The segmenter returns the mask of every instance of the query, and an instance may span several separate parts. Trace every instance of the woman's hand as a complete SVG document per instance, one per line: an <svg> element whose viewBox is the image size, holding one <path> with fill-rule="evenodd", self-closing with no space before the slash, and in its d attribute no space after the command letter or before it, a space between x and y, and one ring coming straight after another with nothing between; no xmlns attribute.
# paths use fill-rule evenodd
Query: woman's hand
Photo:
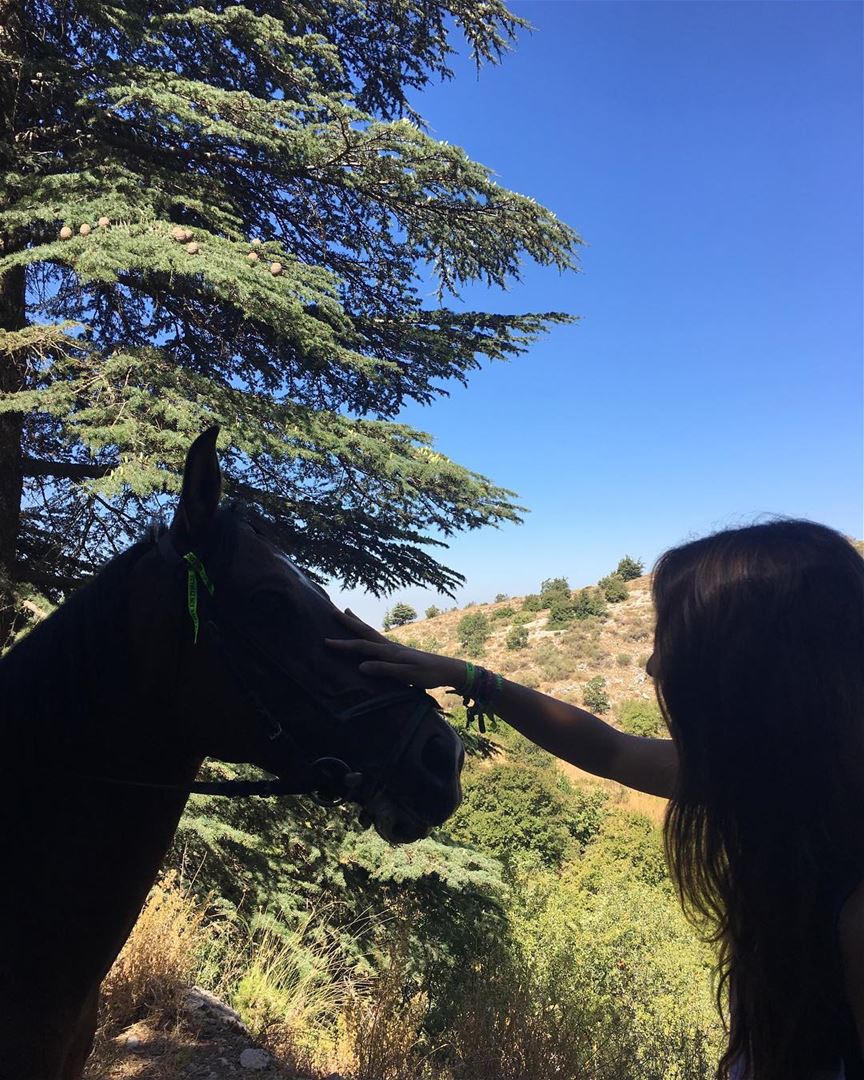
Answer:
<svg viewBox="0 0 864 1080"><path fill-rule="evenodd" d="M348 631L355 635L353 639L324 639L327 646L339 651L355 654L360 660L359 670L365 674L391 678L420 688L453 687L459 689L464 685L466 677L466 666L463 661L414 649L392 642L355 616L350 610L336 612Z"/></svg>

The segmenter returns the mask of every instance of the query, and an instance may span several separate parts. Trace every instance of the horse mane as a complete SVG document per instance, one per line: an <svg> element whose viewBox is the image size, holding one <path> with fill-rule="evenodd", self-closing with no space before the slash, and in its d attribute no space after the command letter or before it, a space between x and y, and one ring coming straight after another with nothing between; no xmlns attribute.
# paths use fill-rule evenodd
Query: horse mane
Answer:
<svg viewBox="0 0 864 1080"><path fill-rule="evenodd" d="M127 585L132 569L153 544L159 532L152 528L149 535L113 558L50 615L35 626L0 659L0 728L4 733L6 749L11 752L10 744L27 735L32 742L46 727L53 728L62 718L67 724L74 714L84 723L94 706L94 694L99 701L123 701L122 676L128 655L126 606L128 595Z"/></svg>

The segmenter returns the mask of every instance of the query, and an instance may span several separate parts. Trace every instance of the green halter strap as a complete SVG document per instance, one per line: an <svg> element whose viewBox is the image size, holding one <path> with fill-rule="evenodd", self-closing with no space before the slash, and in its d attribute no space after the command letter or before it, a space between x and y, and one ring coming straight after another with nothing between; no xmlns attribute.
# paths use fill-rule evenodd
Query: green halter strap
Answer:
<svg viewBox="0 0 864 1080"><path fill-rule="evenodd" d="M197 644L199 632L198 593L198 585L199 579L212 597L214 593L214 585L210 580L202 563L196 554L192 552L187 552L182 559L188 564L187 577L187 608L193 624L194 632L193 642Z"/></svg>

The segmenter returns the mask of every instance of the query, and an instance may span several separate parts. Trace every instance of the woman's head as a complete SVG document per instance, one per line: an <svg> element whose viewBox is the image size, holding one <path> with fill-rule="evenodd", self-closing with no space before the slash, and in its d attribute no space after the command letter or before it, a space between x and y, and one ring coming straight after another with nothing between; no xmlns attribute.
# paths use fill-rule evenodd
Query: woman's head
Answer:
<svg viewBox="0 0 864 1080"><path fill-rule="evenodd" d="M779 520L726 531L676 548L663 555L655 568L653 588L657 619L653 668L664 713L684 759L684 779L698 780L699 790L717 785L716 802L738 798L741 789L766 780L765 772L790 783L808 780L819 763L837 766L840 753L860 752L864 730L864 560L840 533L808 521Z"/></svg>
<svg viewBox="0 0 864 1080"><path fill-rule="evenodd" d="M722 532L669 551L657 562L653 587L657 621L652 667L662 708L679 753L678 789L666 817L666 847L671 870L688 913L710 926L721 947L721 986L731 976L736 988L736 1052L749 1052L759 1078L791 1080L822 1045L829 1046L841 989L832 934L837 893L855 872L864 875L864 560L840 533L807 521L781 520Z"/></svg>

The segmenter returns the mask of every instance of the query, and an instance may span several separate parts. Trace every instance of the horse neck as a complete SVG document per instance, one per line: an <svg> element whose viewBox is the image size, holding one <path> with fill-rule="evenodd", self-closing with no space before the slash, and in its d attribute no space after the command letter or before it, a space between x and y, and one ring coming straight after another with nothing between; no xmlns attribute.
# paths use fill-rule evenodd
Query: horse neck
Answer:
<svg viewBox="0 0 864 1080"><path fill-rule="evenodd" d="M130 778L142 779L142 770L170 783L188 772L194 755L179 744L180 718L171 714L170 697L159 689L170 682L173 672L158 672L147 680L142 676L143 666L136 662L127 627L130 570L140 552L133 548L117 559L26 636L0 662L0 726L7 755L50 770L80 771L85 764L90 771L117 769Z"/></svg>

